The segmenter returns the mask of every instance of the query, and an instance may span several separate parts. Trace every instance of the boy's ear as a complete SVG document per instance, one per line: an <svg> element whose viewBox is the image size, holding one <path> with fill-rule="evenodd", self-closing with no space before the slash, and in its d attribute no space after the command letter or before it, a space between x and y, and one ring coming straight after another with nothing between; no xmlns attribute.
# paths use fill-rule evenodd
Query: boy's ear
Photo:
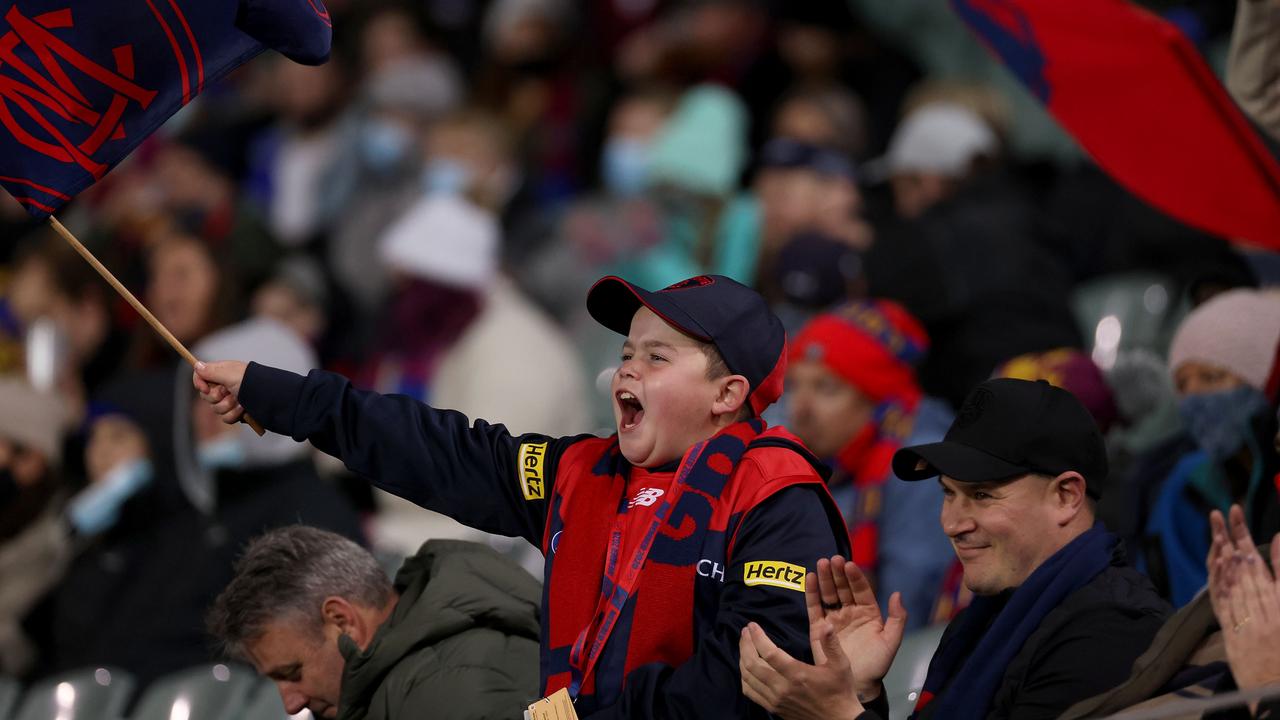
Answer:
<svg viewBox="0 0 1280 720"><path fill-rule="evenodd" d="M725 415L736 416L747 401L749 393L749 383L743 375L731 375L720 379L718 392L712 407L713 415L720 416Z"/></svg>

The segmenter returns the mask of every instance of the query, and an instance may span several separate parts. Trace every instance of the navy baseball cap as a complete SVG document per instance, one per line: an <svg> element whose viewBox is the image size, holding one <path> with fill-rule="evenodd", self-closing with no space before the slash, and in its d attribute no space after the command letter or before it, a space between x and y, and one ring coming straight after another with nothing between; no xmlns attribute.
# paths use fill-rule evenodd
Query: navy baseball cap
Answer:
<svg viewBox="0 0 1280 720"><path fill-rule="evenodd" d="M629 334L631 323L637 310L645 306L676 329L698 340L714 345L732 373L744 376L749 384L749 404L756 416L781 396L786 365L786 336L782 324L759 294L750 288L727 277L718 275L704 275L687 279L657 291L649 291L616 276L607 276L597 281L588 293L587 308L590 315L607 328L625 336Z"/></svg>
<svg viewBox="0 0 1280 720"><path fill-rule="evenodd" d="M985 381L969 394L942 442L902 448L895 453L892 464L894 473L904 481L922 480L942 474L961 482L985 482L1009 479L1030 473L1054 476L1074 470L1085 478L1087 494L1097 499L1109 473L1105 445L1095 420L1081 402L1068 391L1042 380L1032 381L1003 378Z"/></svg>

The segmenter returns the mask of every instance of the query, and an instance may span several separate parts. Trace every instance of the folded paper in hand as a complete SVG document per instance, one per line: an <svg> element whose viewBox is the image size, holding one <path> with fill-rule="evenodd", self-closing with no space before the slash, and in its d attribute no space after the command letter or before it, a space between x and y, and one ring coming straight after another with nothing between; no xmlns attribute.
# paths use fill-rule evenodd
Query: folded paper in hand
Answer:
<svg viewBox="0 0 1280 720"><path fill-rule="evenodd" d="M577 720L577 716L571 699L567 690L563 688L557 692L530 705L524 714L524 720Z"/></svg>

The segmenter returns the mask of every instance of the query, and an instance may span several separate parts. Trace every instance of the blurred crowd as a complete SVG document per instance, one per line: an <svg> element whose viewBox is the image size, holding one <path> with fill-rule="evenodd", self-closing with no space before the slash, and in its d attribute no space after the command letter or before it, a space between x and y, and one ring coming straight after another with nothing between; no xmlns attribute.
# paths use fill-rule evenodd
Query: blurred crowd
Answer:
<svg viewBox="0 0 1280 720"><path fill-rule="evenodd" d="M584 298L595 279L614 273L650 289L708 272L757 287L787 326L792 345L786 395L766 419L787 425L835 469L830 485L853 535L854 560L886 591L900 590L914 625L947 620L967 602L950 544L934 522L943 498L932 483L890 483L895 449L941 438L970 387L992 376L1047 380L1076 394L1106 433L1112 470L1099 512L1165 597L1182 606L1206 583L1210 510L1241 504L1258 543L1279 531L1277 425L1280 255L1235 246L1166 218L1111 182L984 65L937 2L784 3L761 0L421 0L411 3L329 0L335 31L333 59L313 68L265 55L211 86L61 217L200 359L245 358L296 371L333 368L366 387L551 435L614 431L607 389L619 340L587 317ZM60 240L6 196L0 204L0 674L32 678L99 663L126 668L142 682L213 656L202 618L247 541L265 530L301 522L345 535L394 563L428 538L483 536L367 486L291 439L223 426L191 390L190 369ZM1231 30L1230 3L1155 3L1213 58ZM540 574L532 547L496 536L483 539Z"/></svg>

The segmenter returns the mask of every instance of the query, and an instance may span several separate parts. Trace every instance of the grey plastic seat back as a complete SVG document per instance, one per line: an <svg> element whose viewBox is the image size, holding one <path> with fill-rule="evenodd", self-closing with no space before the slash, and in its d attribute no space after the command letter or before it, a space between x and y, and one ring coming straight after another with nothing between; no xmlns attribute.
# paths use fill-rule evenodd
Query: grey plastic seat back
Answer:
<svg viewBox="0 0 1280 720"><path fill-rule="evenodd" d="M890 709L890 720L905 720L912 712L924 683L930 661L937 648L946 625L940 624L912 631L906 634L892 665L883 682Z"/></svg>
<svg viewBox="0 0 1280 720"><path fill-rule="evenodd" d="M149 685L129 720L237 720L241 717L250 693L257 683L257 674L250 668L236 664L217 664L190 668L161 678Z"/></svg>
<svg viewBox="0 0 1280 720"><path fill-rule="evenodd" d="M7 677L0 676L0 718L10 718L13 711L21 694L21 685L14 679Z"/></svg>
<svg viewBox="0 0 1280 720"><path fill-rule="evenodd" d="M110 668L86 668L44 680L33 685L24 693L14 720L119 720L123 715L135 686L134 678L125 671Z"/></svg>

